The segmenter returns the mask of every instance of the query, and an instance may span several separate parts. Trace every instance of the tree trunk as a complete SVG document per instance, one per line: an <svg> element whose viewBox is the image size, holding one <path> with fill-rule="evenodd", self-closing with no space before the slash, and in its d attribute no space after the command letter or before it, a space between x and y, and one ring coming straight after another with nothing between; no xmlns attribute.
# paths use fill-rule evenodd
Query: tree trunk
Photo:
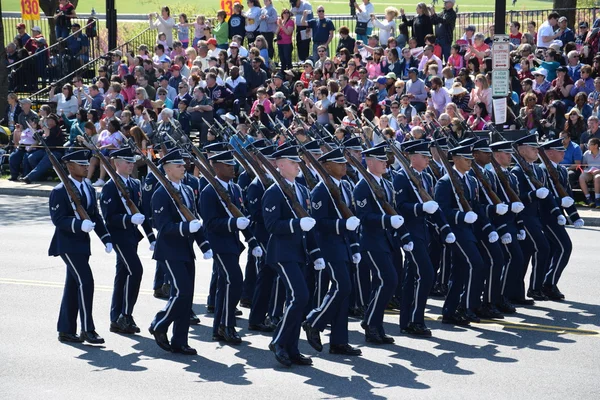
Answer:
<svg viewBox="0 0 600 400"><path fill-rule="evenodd" d="M49 43L52 44L56 43L55 21L53 17L58 6L58 0L39 0L39 4L44 14L47 18L50 32ZM78 0L71 0L71 2L76 8L78 4Z"/></svg>
<svg viewBox="0 0 600 400"><path fill-rule="evenodd" d="M577 0L553 0L553 7L561 16L565 16L568 21L568 27L572 29L575 32L577 32L577 26L579 22L575 20L576 18L576 14ZM594 21L589 21L590 25Z"/></svg>
<svg viewBox="0 0 600 400"><path fill-rule="evenodd" d="M6 108L7 104L8 86L8 75L6 63L5 61L7 58L5 47L5 42L3 22L2 13L2 2L0 2L0 112L4 112Z"/></svg>

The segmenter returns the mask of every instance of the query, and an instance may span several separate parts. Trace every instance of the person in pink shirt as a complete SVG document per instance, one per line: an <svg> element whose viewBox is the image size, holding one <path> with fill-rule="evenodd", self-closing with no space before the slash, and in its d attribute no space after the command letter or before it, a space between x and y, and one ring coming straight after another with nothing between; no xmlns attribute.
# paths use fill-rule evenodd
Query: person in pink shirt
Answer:
<svg viewBox="0 0 600 400"><path fill-rule="evenodd" d="M465 59L468 60L474 57L478 58L480 64L482 64L485 57L490 57L491 53L490 47L485 43L485 35L482 33L476 33L474 36L474 44L469 47L465 55Z"/></svg>
<svg viewBox="0 0 600 400"><path fill-rule="evenodd" d="M264 111L267 115L271 113L272 104L268 97L268 94L265 88L259 88L257 91L257 100L255 100L251 108L251 114L254 114L255 109L258 104L259 104L263 105L264 109Z"/></svg>
<svg viewBox="0 0 600 400"><path fill-rule="evenodd" d="M487 123L491 121L491 118L487 111L485 103L481 102L477 102L474 106L473 111L466 123L471 127L472 130L476 131L480 131L486 129Z"/></svg>
<svg viewBox="0 0 600 400"><path fill-rule="evenodd" d="M449 58L448 59L447 65L453 68L455 75L457 75L460 70L464 67L464 59L462 55L460 53L460 45L456 44L454 44L451 48L451 54Z"/></svg>

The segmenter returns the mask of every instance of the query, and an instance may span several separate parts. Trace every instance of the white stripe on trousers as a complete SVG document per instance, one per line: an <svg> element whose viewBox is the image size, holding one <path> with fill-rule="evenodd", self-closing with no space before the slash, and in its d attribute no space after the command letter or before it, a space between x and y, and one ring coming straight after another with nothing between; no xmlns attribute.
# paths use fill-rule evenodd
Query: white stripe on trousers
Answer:
<svg viewBox="0 0 600 400"><path fill-rule="evenodd" d="M339 284L335 277L335 274L332 266L330 262L328 262L329 267L331 271L331 276L336 285L336 289L333 295L329 298L326 297L322 305L325 304L325 307L321 309L320 307L312 311L319 313L319 314L311 325L313 328L320 318L324 315L331 304L334 300L339 291Z"/></svg>
<svg viewBox="0 0 600 400"><path fill-rule="evenodd" d="M505 268L504 273L501 294L504 295L506 283L509 271L510 266L512 262L512 254L509 250L508 244L504 244L504 245L509 256L508 262L505 264Z"/></svg>
<svg viewBox="0 0 600 400"><path fill-rule="evenodd" d="M494 265L494 260L488 248L485 243L484 239L481 243L482 245L485 249L488 255L488 257L491 262L490 267L490 271L488 279L488 294L487 292L488 302L491 303L492 301L492 293L493 276L492 276Z"/></svg>
<svg viewBox="0 0 600 400"><path fill-rule="evenodd" d="M448 250L448 246L444 245L442 245L442 260L441 273L442 271L441 283L443 284L447 283L445 282L446 258L446 251Z"/></svg>
<svg viewBox="0 0 600 400"><path fill-rule="evenodd" d="M229 295L231 283L229 274L219 254L215 254L221 264L224 271L226 275L226 289L224 306L225 308L225 320L226 322L230 319L228 319L229 311Z"/></svg>
<svg viewBox="0 0 600 400"><path fill-rule="evenodd" d="M473 269L473 267L471 263L469 258L458 242L455 242L457 246L467 261L469 265L469 277L467 285L467 289L465 294L466 296L466 308L469 309L470 307L470 302L469 300L472 281Z"/></svg>
<svg viewBox="0 0 600 400"><path fill-rule="evenodd" d="M175 302L178 298L180 293L176 280L175 276L173 273L169 263L166 259L165 264L167 267L170 273L171 277L173 281L173 286L175 287L176 291L175 295L172 299L171 303L166 311L165 315L164 316L160 321L155 324L154 329L154 330L167 318L171 311Z"/></svg>
<svg viewBox="0 0 600 400"><path fill-rule="evenodd" d="M273 341L273 343L277 343L278 339L279 339L287 321L288 313L289 315L289 310L292 306L295 300L295 296L294 292L293 287L289 278L285 271L284 266L280 263L278 263L279 266L287 282L291 292L291 298L290 302L286 308L281 324L279 331L277 335Z"/></svg>
<svg viewBox="0 0 600 400"><path fill-rule="evenodd" d="M128 315L129 309L128 297L129 287L129 282L131 275L132 277L132 272L119 246L119 245L115 244L115 246L117 250L123 259L129 273L129 274L126 279L125 286L125 314Z"/></svg>
<svg viewBox="0 0 600 400"><path fill-rule="evenodd" d="M562 259L565 252L564 246L562 244L558 237L552 229L548 225L547 227L548 229L552 234L560 245L561 247L561 253L556 263L555 264L555 269L552 275L552 285L556 284L555 280L558 269L558 265L559 265ZM550 264L552 264L552 260L550 260ZM547 278L548 274L546 274Z"/></svg>
<svg viewBox="0 0 600 400"><path fill-rule="evenodd" d="M270 317L274 316L277 308L278 301L277 301L279 294L279 289L280 279L278 275L278 273L275 277L275 292L273 304L273 308Z"/></svg>
<svg viewBox="0 0 600 400"><path fill-rule="evenodd" d="M355 264L356 268L356 274L355 274L357 285L359 295L361 306L363 306L366 304L365 303L362 292L362 287L360 277L360 269L359 264L361 263L357 263Z"/></svg>
<svg viewBox="0 0 600 400"><path fill-rule="evenodd" d="M523 225L528 237L530 238L533 243L534 247L534 253L532 261L532 270L533 283L535 284L536 280L537 270L538 257L537 256L539 250L538 249L537 244L530 233L526 226L527 225ZM533 290L537 289L531 286ZM525 264L525 268L527 267Z"/></svg>
<svg viewBox="0 0 600 400"><path fill-rule="evenodd" d="M377 289L375 297L373 298L369 304L370 307L372 303L373 305L371 312L367 320L367 325L370 325L370 322L373 316L375 307L376 307L377 301L384 283L379 269L376 263L375 263L370 251L366 251L373 265L377 271L378 277L380 281L380 284L378 289Z"/></svg>
<svg viewBox="0 0 600 400"><path fill-rule="evenodd" d="M316 303L318 308L319 307L321 306L321 291L322 287L321 283L322 275L322 270L319 270L317 280L318 278L317 289L317 301Z"/></svg>
<svg viewBox="0 0 600 400"><path fill-rule="evenodd" d="M418 294L420 287L421 280L420 269L412 251L411 250L410 254L417 271L418 278L417 280L417 284L414 291L413 300L414 298L413 305L413 311L411 315L411 322L414 322L415 318L416 311L418 306Z"/></svg>
<svg viewBox="0 0 600 400"><path fill-rule="evenodd" d="M82 307L83 317L84 315L83 322L83 330L87 332L88 331L87 322L87 314L85 304L83 289L83 283L79 274L69 256L65 252L65 256L71 265L72 269L74 270L77 277L79 281L79 288L81 297Z"/></svg>

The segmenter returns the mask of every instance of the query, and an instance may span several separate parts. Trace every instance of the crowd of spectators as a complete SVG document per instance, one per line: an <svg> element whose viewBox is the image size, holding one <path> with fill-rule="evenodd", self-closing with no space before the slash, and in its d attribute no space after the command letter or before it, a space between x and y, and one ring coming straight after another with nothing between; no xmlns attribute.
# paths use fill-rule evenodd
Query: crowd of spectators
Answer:
<svg viewBox="0 0 600 400"><path fill-rule="evenodd" d="M459 141L472 131L485 130L494 120L491 86L491 49L493 42L493 26L481 33L473 26L464 27L464 32L456 32L455 0L446 0L441 11L422 3L417 4L415 16L409 18L403 9L385 8L385 18L378 19L369 0L356 5L357 24L354 32L343 26L336 29L323 4L317 7L315 15L309 1L293 0L290 9L276 10L270 0L247 0L248 9L236 2L229 20L221 9L213 19L198 15L191 24L184 13L173 17L168 6L148 16L149 24L156 32L156 43L152 46L141 45L135 53L111 52L91 84L85 85L80 77L51 91L49 101L56 104L56 115L40 111L39 126L49 132L49 119L67 131L67 145L76 144L81 130L86 130L104 149L119 147L129 135L145 148L161 142L166 134L190 134L196 130L201 144L229 138L212 124L229 122L248 135L283 142L282 127L289 129L301 140L307 140L307 130L325 129L342 139L358 133L368 146L383 140L368 125L399 142L431 135L430 124L435 120ZM598 51L600 20L578 22L575 33L566 18L552 11L538 28L533 20L523 29L518 21L510 22L511 76L506 127L538 132L540 139L563 137L567 150L564 163L568 164L572 183L594 181L600 191L600 169L588 169L582 175L581 160L593 160L595 140L600 139L598 120L600 100L600 55ZM38 177L33 165L38 159L33 156L27 127L20 119L28 101L12 99L4 120L20 148L11 159L11 178L34 182ZM291 57L293 46L298 55L299 68L294 67ZM335 50L330 45L335 34L339 36ZM278 47L279 63L274 61L274 46ZM103 174L94 184L103 185ZM91 167L90 180L96 172Z"/></svg>

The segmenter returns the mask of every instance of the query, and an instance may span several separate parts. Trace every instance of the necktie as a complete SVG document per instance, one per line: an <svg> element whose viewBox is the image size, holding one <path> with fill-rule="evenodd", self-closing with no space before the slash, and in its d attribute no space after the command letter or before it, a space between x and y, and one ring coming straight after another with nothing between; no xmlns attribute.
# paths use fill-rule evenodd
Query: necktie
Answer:
<svg viewBox="0 0 600 400"><path fill-rule="evenodd" d="M347 197L347 195L344 189L344 184L343 186L342 181L340 181L339 185L339 189L342 196L343 201L348 205L350 204L349 200Z"/></svg>
<svg viewBox="0 0 600 400"><path fill-rule="evenodd" d="M133 186L131 179L127 179L126 182L130 198L132 198L134 193Z"/></svg>
<svg viewBox="0 0 600 400"><path fill-rule="evenodd" d="M83 207L87 209L88 205L88 201L87 196L85 192L84 185L84 183L82 182L79 187L80 193L80 200Z"/></svg>
<svg viewBox="0 0 600 400"><path fill-rule="evenodd" d="M231 201L235 203L235 195L233 189L232 184L228 184L228 193L231 200Z"/></svg>

